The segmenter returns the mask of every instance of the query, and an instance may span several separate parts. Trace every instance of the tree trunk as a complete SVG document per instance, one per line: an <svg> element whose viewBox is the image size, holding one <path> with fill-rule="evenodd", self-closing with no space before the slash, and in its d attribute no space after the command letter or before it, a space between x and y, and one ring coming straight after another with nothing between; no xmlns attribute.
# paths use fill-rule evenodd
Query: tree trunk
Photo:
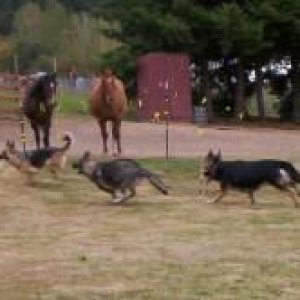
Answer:
<svg viewBox="0 0 300 300"><path fill-rule="evenodd" d="M263 92L263 81L262 66L261 62L257 62L255 66L256 82L256 98L257 102L258 114L260 120L265 120L265 106Z"/></svg>
<svg viewBox="0 0 300 300"><path fill-rule="evenodd" d="M233 84L231 80L232 73L231 72L229 63L230 59L227 57L225 57L224 60L224 65L225 77L226 93L226 97L232 99L234 99L235 95L234 96L235 92L233 86Z"/></svg>
<svg viewBox="0 0 300 300"><path fill-rule="evenodd" d="M203 78L203 84L204 92L206 100L207 116L207 118L208 122L212 122L214 118L213 108L212 101L211 88L210 83L210 79L208 67L208 60L204 59L203 59L201 63L201 70Z"/></svg>
<svg viewBox="0 0 300 300"><path fill-rule="evenodd" d="M292 70L291 77L292 92L293 110L293 118L294 122L299 123L300 123L300 72L299 63L300 61L298 57L293 56L291 59Z"/></svg>
<svg viewBox="0 0 300 300"><path fill-rule="evenodd" d="M244 68L243 63L241 59L239 59L237 65L237 81L236 85L235 102L235 118L241 120L243 119L245 111L245 107L244 90Z"/></svg>

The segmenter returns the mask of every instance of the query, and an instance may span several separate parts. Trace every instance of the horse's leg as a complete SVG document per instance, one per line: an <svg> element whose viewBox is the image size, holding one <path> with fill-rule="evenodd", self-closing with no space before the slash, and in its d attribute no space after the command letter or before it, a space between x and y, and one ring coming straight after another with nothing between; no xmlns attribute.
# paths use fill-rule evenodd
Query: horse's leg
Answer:
<svg viewBox="0 0 300 300"><path fill-rule="evenodd" d="M106 155L108 151L107 142L108 138L108 134L106 125L106 121L104 120L98 120L98 121L101 131L103 146L103 153Z"/></svg>
<svg viewBox="0 0 300 300"><path fill-rule="evenodd" d="M43 127L44 134L43 143L44 141L44 145L47 149L48 148L50 144L49 141L50 132L51 122L47 122Z"/></svg>
<svg viewBox="0 0 300 300"><path fill-rule="evenodd" d="M31 126L33 130L35 135L36 145L37 149L40 149L40 135L39 128L37 124L38 123L32 122L31 121Z"/></svg>
<svg viewBox="0 0 300 300"><path fill-rule="evenodd" d="M114 141L115 142L117 143L117 153L112 154L114 155L120 155L121 153L121 137L120 133L121 121L120 119L116 119L112 121L112 133Z"/></svg>

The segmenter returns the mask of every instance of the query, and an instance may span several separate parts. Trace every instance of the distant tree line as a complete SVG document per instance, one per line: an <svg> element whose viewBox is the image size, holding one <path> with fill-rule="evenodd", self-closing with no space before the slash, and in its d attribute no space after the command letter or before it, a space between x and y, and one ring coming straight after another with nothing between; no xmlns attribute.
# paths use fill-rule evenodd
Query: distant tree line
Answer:
<svg viewBox="0 0 300 300"><path fill-rule="evenodd" d="M53 58L58 59L59 72L68 72L74 65L81 72L97 72L101 67L101 60L103 54L119 46L119 42L108 38L101 32L110 25L100 17L95 18L83 10L76 12L63 5L68 3L61 3L57 0L39 1L11 1L5 0L0 2L0 63L3 69L12 69L12 56L18 53L20 71L25 71L29 72L41 69L48 70L53 68Z"/></svg>

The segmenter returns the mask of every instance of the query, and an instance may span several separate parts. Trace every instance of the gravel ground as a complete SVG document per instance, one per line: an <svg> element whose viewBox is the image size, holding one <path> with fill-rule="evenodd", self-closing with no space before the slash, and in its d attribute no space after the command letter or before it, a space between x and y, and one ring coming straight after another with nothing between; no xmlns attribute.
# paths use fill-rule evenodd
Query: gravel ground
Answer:
<svg viewBox="0 0 300 300"><path fill-rule="evenodd" d="M207 152L209 148L216 149L221 149L225 157L241 157L245 158L260 157L287 158L291 159L299 157L300 151L300 141L299 137L300 129L291 129L230 126L214 126L200 127L190 124L171 124L169 134L170 152L170 156L175 157L193 157L202 156ZM122 122L122 133L123 155L129 157L163 157L165 154L165 126L162 124ZM71 156L77 156L87 149L96 154L102 154L102 145L100 131L96 122L92 118L86 117L72 117L62 118L63 117L54 119L54 124L52 132L52 139L56 145L64 131L72 132L75 137L76 142L71 151ZM0 120L0 145L2 148L8 138L19 140L20 133L18 123L14 121L6 121ZM32 132L28 124L26 129L28 144L28 148L34 147L34 142Z"/></svg>

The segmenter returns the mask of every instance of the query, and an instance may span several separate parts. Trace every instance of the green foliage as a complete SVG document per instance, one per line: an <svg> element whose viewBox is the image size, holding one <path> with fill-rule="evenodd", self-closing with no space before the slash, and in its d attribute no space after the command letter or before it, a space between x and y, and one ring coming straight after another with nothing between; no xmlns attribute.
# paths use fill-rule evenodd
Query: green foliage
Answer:
<svg viewBox="0 0 300 300"><path fill-rule="evenodd" d="M219 34L219 41L222 51L222 55L226 57L244 57L255 56L262 47L263 37L263 23L260 21L253 18L241 7L237 3L234 2L225 4L215 10L214 14L215 22L215 27Z"/></svg>
<svg viewBox="0 0 300 300"><path fill-rule="evenodd" d="M11 33L13 22L13 18L15 13L21 6L25 4L29 1L23 0L3 0L1 1L0 2L0 35L8 35Z"/></svg>
<svg viewBox="0 0 300 300"><path fill-rule="evenodd" d="M120 77L126 82L127 91L130 97L134 96L135 90L136 84L135 86L136 62L136 58L132 54L130 50L127 46L121 46L112 51L109 52L100 57L98 63L101 70L108 67L113 69L116 73Z"/></svg>
<svg viewBox="0 0 300 300"><path fill-rule="evenodd" d="M276 54L281 53L281 55L290 54L300 50L300 2L291 0L277 0L269 1L265 0L260 2L257 12L260 18L264 20L265 24L265 38L268 40L273 42L274 46L274 53Z"/></svg>
<svg viewBox="0 0 300 300"><path fill-rule="evenodd" d="M60 90L57 96L58 104L59 102L58 108L58 112L63 115L87 115L88 113L88 101L89 97L88 93L83 93L73 92L65 90Z"/></svg>
<svg viewBox="0 0 300 300"><path fill-rule="evenodd" d="M53 0L45 1L45 7L38 5L44 3L35 3L31 2L25 5L17 12L14 20L12 36L16 42L17 52L20 58L20 66L21 70L34 71L41 68L46 70L53 69L53 57L58 58L59 71L68 71L72 65L76 65L79 70L93 72L97 67L98 57L119 45L119 43L106 38L102 32L109 25L101 19L95 19L84 13L77 14L68 12L64 6L57 1Z"/></svg>

